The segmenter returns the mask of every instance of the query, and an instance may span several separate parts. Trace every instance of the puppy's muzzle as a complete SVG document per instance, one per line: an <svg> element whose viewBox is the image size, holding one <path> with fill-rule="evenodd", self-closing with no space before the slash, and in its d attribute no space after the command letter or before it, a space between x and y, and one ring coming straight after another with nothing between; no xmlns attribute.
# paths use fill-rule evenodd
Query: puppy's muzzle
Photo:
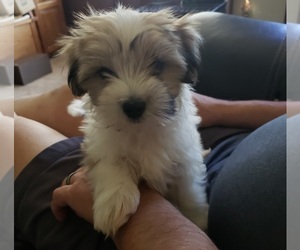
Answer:
<svg viewBox="0 0 300 250"><path fill-rule="evenodd" d="M140 99L130 99L126 101L125 101L122 106L124 114L130 119L133 121L138 121L142 116L146 108L146 103L144 100Z"/></svg>

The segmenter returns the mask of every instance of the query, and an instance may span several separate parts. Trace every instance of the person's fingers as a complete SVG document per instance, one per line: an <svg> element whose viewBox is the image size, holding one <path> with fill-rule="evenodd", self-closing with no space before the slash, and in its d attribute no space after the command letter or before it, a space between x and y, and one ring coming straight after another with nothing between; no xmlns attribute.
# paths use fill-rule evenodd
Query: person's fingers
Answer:
<svg viewBox="0 0 300 250"><path fill-rule="evenodd" d="M80 167L80 168L75 171L77 172L85 172L87 168L88 167Z"/></svg>
<svg viewBox="0 0 300 250"><path fill-rule="evenodd" d="M92 191L89 185L88 180L86 174L88 168L80 168L74 173L73 173L67 177L67 184L66 179L62 182L62 186L54 190L52 197L51 206L52 211L55 217L59 222L65 219L70 209L72 209L79 217L83 218L89 222L93 224L93 200Z"/></svg>
<svg viewBox="0 0 300 250"><path fill-rule="evenodd" d="M51 205L51 209L54 215L58 221L62 221L66 218L67 214L68 205L68 199L71 186L69 185L64 185L54 190L52 197Z"/></svg>

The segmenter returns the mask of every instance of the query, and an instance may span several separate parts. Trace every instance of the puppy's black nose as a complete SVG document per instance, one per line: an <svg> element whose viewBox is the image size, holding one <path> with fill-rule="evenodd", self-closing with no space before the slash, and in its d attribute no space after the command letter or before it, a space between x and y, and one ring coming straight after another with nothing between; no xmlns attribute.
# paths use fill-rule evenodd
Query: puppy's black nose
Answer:
<svg viewBox="0 0 300 250"><path fill-rule="evenodd" d="M146 108L146 104L144 100L140 99L130 99L123 103L123 111L126 115L129 118L133 120L137 120L141 117L144 112Z"/></svg>

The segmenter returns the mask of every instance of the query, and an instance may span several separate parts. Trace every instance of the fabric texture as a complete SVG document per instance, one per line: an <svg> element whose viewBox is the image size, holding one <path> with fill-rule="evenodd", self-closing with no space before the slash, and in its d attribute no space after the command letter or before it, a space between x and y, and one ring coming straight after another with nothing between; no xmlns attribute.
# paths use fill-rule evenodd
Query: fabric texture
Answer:
<svg viewBox="0 0 300 250"><path fill-rule="evenodd" d="M14 173L13 168L11 168L0 181L0 202L1 200L0 207L0 249L13 249L14 244L13 235L13 211L14 201L13 203L14 197L13 183Z"/></svg>
<svg viewBox="0 0 300 250"><path fill-rule="evenodd" d="M286 245L286 118L283 116L268 123L258 129L252 133L241 142L227 159L212 188L210 196L210 202L208 232L213 241L223 250L266 250L270 249L275 250L280 250L285 249Z"/></svg>

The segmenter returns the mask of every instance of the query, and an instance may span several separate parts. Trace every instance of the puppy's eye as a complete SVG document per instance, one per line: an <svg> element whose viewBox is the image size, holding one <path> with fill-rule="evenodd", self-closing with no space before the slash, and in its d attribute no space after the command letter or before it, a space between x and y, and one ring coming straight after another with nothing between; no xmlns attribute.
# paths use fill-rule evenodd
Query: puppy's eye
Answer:
<svg viewBox="0 0 300 250"><path fill-rule="evenodd" d="M106 67L102 67L97 71L101 78L103 79L107 79L111 77L117 77L117 74L113 71L110 69Z"/></svg>
<svg viewBox="0 0 300 250"><path fill-rule="evenodd" d="M165 65L164 62L159 59L155 59L157 60L154 60L152 64L150 66L151 70L151 74L155 76L157 76L161 74L163 70Z"/></svg>

